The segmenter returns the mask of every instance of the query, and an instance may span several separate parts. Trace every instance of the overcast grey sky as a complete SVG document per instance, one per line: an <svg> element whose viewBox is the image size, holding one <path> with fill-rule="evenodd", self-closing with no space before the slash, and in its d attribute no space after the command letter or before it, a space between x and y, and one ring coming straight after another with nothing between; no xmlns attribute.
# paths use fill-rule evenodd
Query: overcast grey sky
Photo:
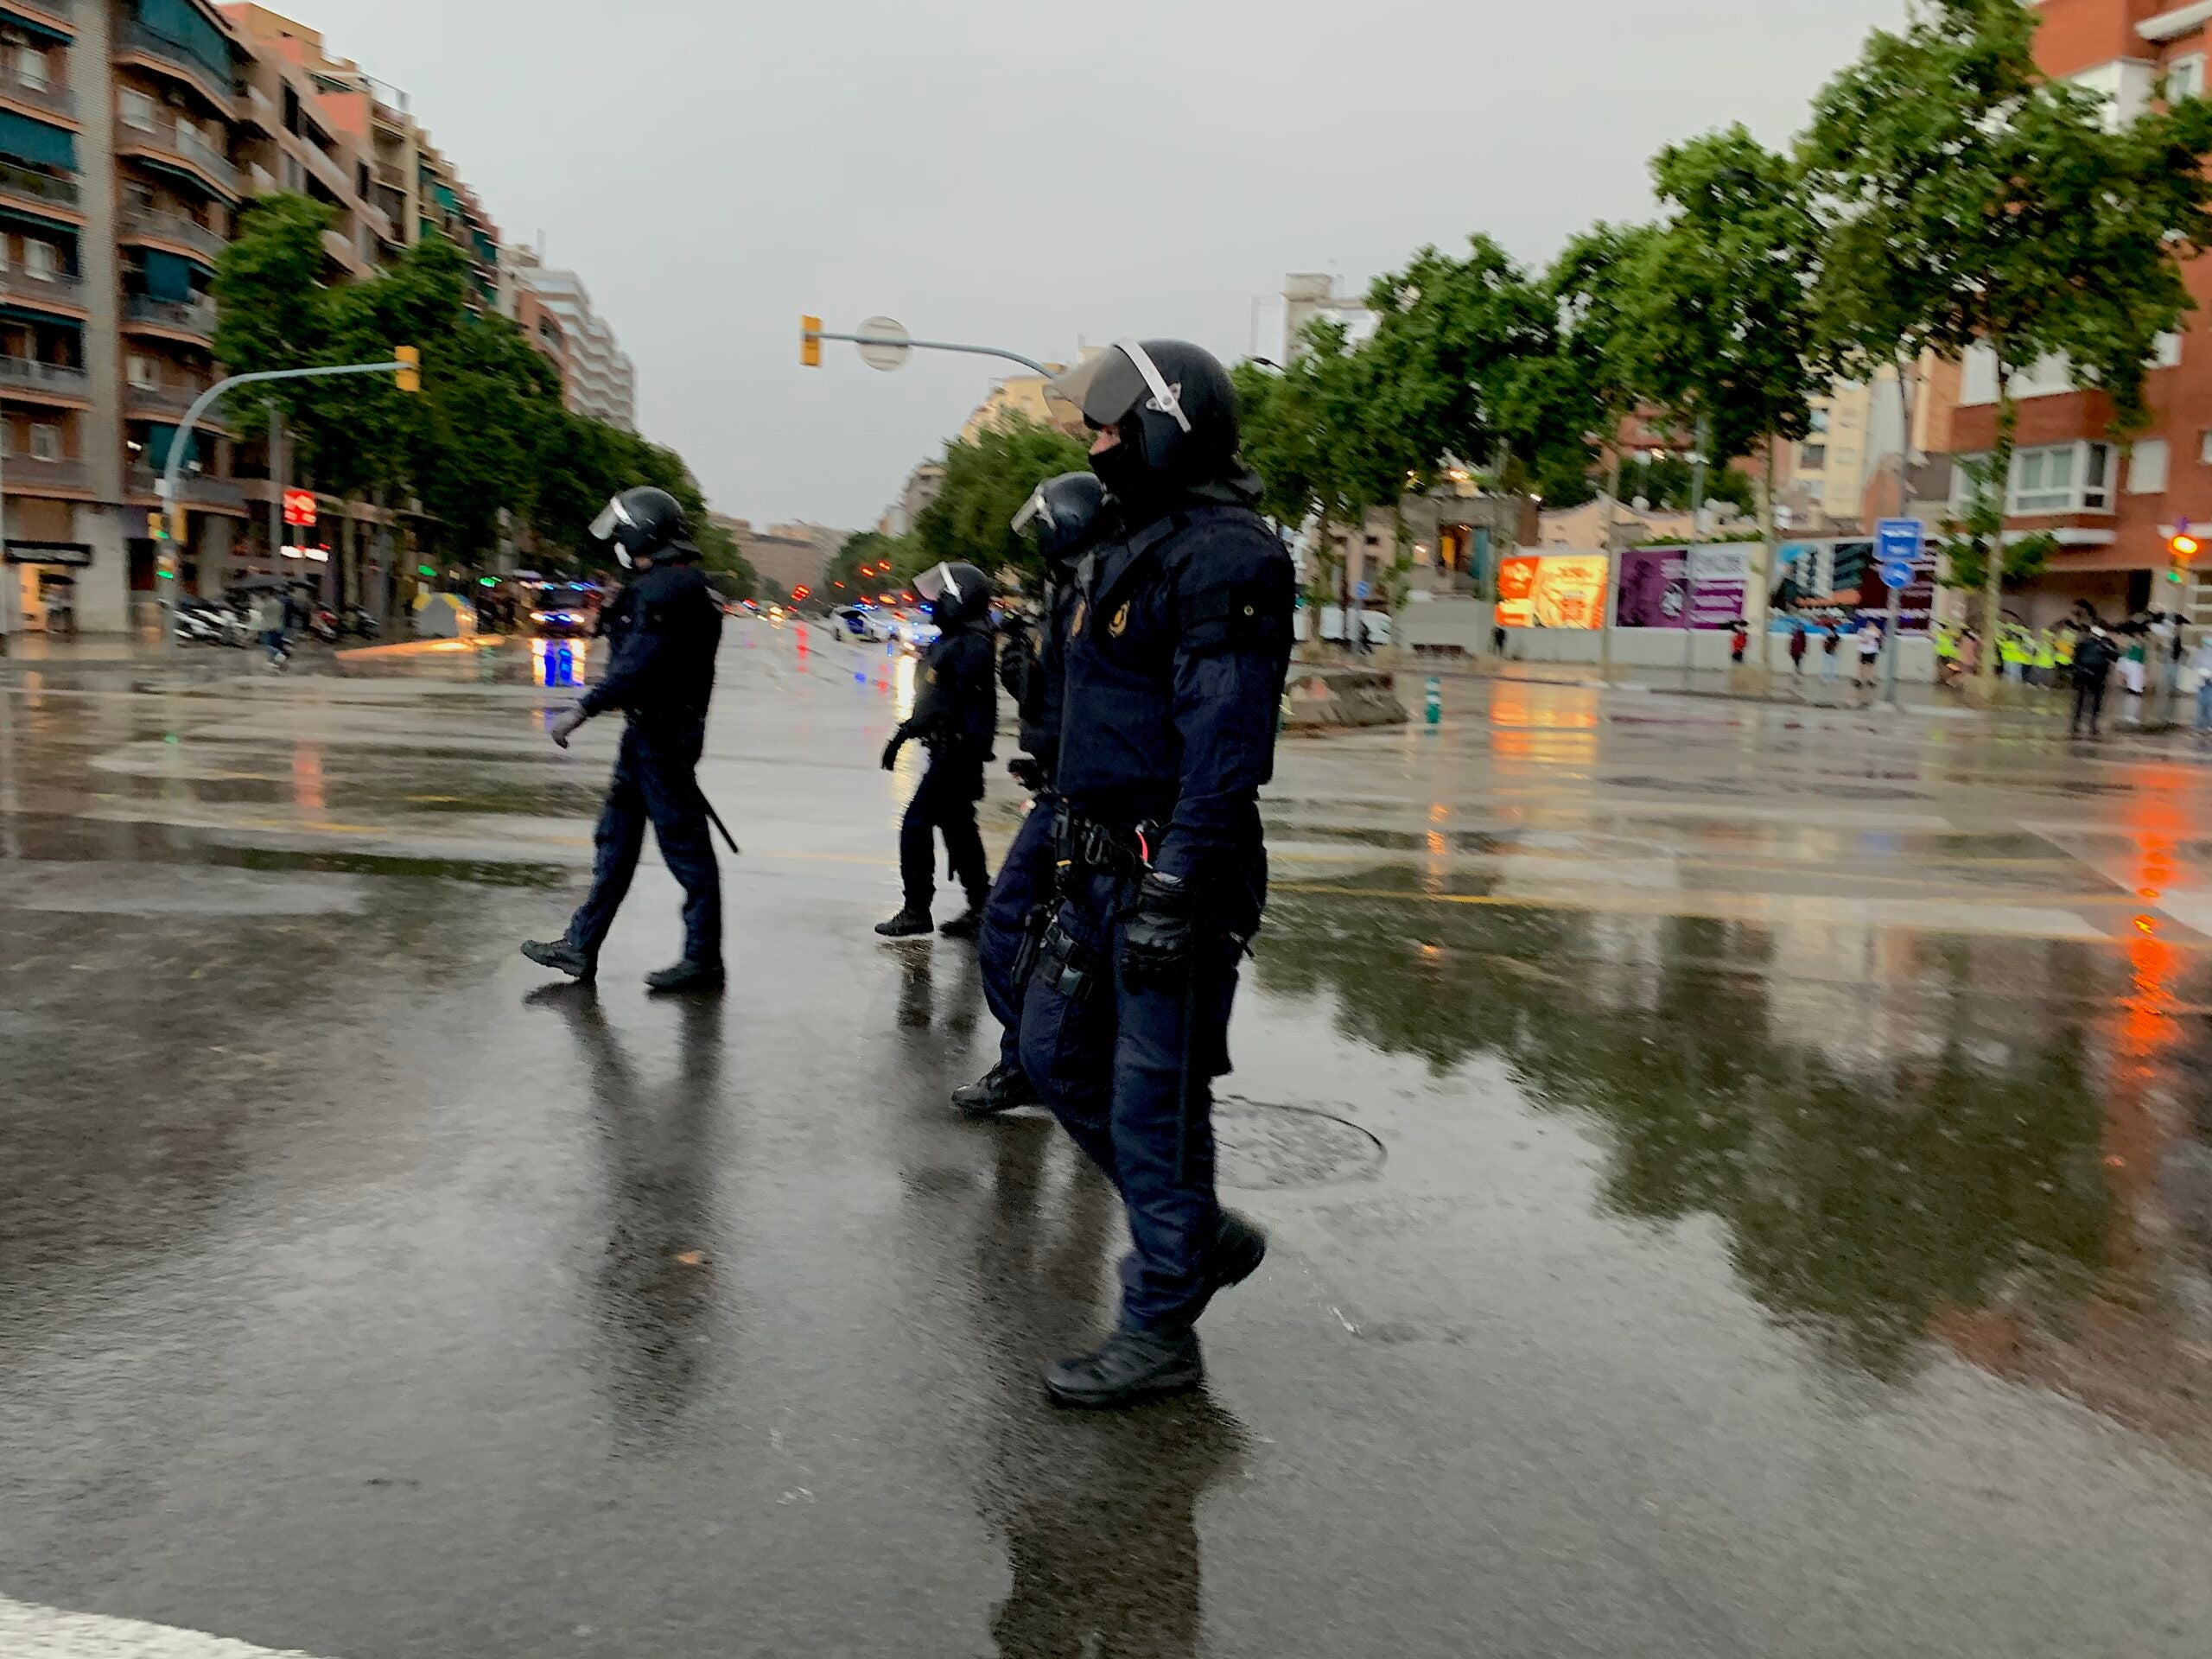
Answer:
<svg viewBox="0 0 2212 1659"><path fill-rule="evenodd" d="M988 389L988 365L944 357L880 376L836 346L820 371L798 365L798 316L813 311L838 328L883 312L925 336L986 341L1049 359L1131 334L1183 335L1231 357L1249 348L1254 296L1276 295L1286 271L1332 270L1358 286L1427 241L1452 247L1479 229L1535 262L1588 221L1648 213L1647 157L1666 142L1739 118L1770 143L1796 130L1810 96L1874 26L1900 20L1902 0L289 0L332 49L401 88L513 241L547 232L552 263L576 267L639 368L643 429L685 454L717 508L763 522L801 517L855 528L872 524L918 458L935 452Z"/></svg>

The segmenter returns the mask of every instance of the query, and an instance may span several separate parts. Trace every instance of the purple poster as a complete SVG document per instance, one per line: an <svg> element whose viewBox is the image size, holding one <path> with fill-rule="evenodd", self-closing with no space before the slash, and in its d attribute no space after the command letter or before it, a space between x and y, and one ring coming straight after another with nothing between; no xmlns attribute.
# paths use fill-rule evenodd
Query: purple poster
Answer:
<svg viewBox="0 0 2212 1659"><path fill-rule="evenodd" d="M1681 629L1684 626L1686 560L1687 548L1628 550L1620 555L1620 575L1616 611L1616 626L1625 628Z"/></svg>

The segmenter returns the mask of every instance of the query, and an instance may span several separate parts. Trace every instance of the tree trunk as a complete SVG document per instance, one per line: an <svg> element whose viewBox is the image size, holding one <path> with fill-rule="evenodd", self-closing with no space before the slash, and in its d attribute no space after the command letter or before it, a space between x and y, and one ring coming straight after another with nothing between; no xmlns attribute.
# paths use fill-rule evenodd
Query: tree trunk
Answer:
<svg viewBox="0 0 2212 1659"><path fill-rule="evenodd" d="M1758 493L1762 549L1759 563L1763 567L1753 571L1753 582L1758 601L1753 624L1759 644L1758 666L1763 674L1771 672L1771 619L1772 572L1777 568L1778 550L1774 508L1777 438L1771 434L1765 440L1763 473Z"/></svg>
<svg viewBox="0 0 2212 1659"><path fill-rule="evenodd" d="M2009 498L2010 466L2015 448L2018 410L2012 391L2012 374L2000 350L1997 362L1998 399L1995 434L1988 486L1994 493L1996 527L1988 547L1985 549L1985 581L1984 626L1979 677L1985 690L1993 690L2001 675L2002 660L1999 645L2000 636L2005 552L2004 523Z"/></svg>

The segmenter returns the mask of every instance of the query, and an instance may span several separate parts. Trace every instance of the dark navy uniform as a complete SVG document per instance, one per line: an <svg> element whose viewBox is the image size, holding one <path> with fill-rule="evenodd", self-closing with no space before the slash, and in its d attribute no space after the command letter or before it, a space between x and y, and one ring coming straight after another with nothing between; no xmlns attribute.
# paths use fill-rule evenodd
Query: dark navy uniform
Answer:
<svg viewBox="0 0 2212 1659"><path fill-rule="evenodd" d="M901 728L901 736L925 743L931 758L902 821L899 851L906 911L927 916L935 892L934 836L942 834L952 873L964 888L971 910L981 908L990 887L990 874L976 821L976 806L984 795L984 767L993 756L997 716L995 645L986 622L982 626L964 626L947 632L930 647L921 662L914 713Z"/></svg>
<svg viewBox="0 0 2212 1659"><path fill-rule="evenodd" d="M1058 772L1070 867L1064 897L1023 1004L1021 1063L1072 1135L1122 1192L1135 1249L1124 1265L1123 1331L1171 1334L1187 1332L1216 1287L1235 1277L1217 1268L1224 1223L1215 1193L1211 1081L1229 1070L1226 1036L1241 955L1260 921L1267 868L1256 796L1269 778L1290 646L1294 575L1282 543L1233 486L1194 491L1087 560L1069 627ZM1185 969L1172 976L1132 974L1124 957L1148 872L1185 893L1195 909L1194 944Z"/></svg>
<svg viewBox="0 0 2212 1659"><path fill-rule="evenodd" d="M1033 764L1033 804L1007 853L984 907L978 944L982 981L988 1006L1003 1027L1001 1066L1019 1070L1021 1007L1020 962L1032 931L1032 917L1052 894L1055 864L1056 789L1068 630L1079 600L1072 582L1058 583L1048 592L1046 618L1033 651L1026 643L1004 677L1018 700L1020 720L1020 745Z"/></svg>
<svg viewBox="0 0 2212 1659"><path fill-rule="evenodd" d="M724 615L703 575L691 563L659 564L633 578L618 601L609 630L616 648L608 671L578 704L587 716L620 709L627 720L613 778L595 832L596 857L593 888L570 924L566 940L589 962L595 959L632 880L649 821L667 867L684 890L685 962L715 966L721 961L721 910L718 867L710 840L706 808L694 775L702 748Z"/></svg>

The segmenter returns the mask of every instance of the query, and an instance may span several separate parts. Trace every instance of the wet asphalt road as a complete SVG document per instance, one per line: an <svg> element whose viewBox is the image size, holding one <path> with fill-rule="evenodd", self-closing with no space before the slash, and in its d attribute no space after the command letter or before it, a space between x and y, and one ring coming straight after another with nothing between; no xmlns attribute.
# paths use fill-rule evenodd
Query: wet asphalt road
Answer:
<svg viewBox="0 0 2212 1659"><path fill-rule="evenodd" d="M612 728L554 752L526 651L355 658L351 677L126 690L56 672L0 685L0 1653L72 1652L9 1630L10 1599L346 1659L481 1656L2190 1655L2212 1649L2212 771L2145 744L2072 753L2038 734L1550 687L1452 683L1445 728L1291 743L1269 804L1278 892L1238 1014L1222 1118L1226 1183L1276 1239L1268 1268L1208 1318L1209 1395L1114 1420L1053 1414L1034 1371L1109 1320L1121 1224L1109 1194L1043 1118L971 1126L944 1098L988 1064L994 1039L969 950L870 936L897 900L891 832L906 787L873 766L904 687L890 662L759 625L734 626L703 780L748 854L727 866L733 990L721 1003L652 1004L636 978L675 954L676 889L648 867L591 994L546 988L512 942L556 931L578 892Z"/></svg>

